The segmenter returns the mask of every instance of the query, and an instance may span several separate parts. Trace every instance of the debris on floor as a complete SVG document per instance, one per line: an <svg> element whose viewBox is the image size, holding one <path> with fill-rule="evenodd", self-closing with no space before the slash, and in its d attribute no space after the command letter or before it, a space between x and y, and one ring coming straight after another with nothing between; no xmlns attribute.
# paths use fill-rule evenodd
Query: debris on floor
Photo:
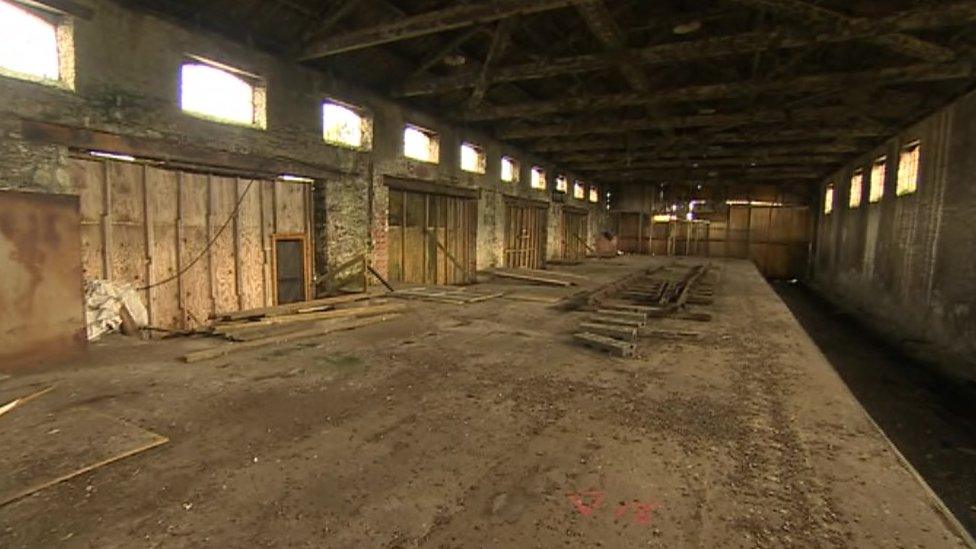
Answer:
<svg viewBox="0 0 976 549"><path fill-rule="evenodd" d="M148 312L137 291L131 284L113 281L95 279L85 281L85 306L87 333L87 340L92 341L99 339L104 334L124 329L129 332L147 326L149 321Z"/></svg>
<svg viewBox="0 0 976 549"><path fill-rule="evenodd" d="M496 277L516 280L546 285L565 287L578 285L580 280L585 280L585 278L574 274L555 271L547 271L528 269L495 268L487 272Z"/></svg>

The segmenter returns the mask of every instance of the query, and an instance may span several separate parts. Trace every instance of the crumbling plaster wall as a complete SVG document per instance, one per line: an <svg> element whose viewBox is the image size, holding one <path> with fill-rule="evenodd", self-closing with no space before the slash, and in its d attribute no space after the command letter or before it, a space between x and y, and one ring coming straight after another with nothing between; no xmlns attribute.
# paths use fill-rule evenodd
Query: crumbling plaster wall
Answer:
<svg viewBox="0 0 976 549"><path fill-rule="evenodd" d="M908 129L836 173L821 185L813 283L821 293L908 351L960 379L976 382L976 227L976 137L976 94L970 94ZM921 140L920 173L917 193L896 197L897 165L902 145ZM884 197L879 203L868 204L871 162L883 155L888 156ZM857 167L865 170L862 203L856 210L848 207L850 176ZM834 212L825 216L822 206L826 184L835 184Z"/></svg>
<svg viewBox="0 0 976 549"><path fill-rule="evenodd" d="M390 175L480 190L477 264L480 269L501 263L505 221L502 195L548 200L549 193L529 190L529 168L539 164L555 175L557 168L478 132L459 128L428 114L411 110L369 92L238 43L128 8L107 0L91 0L94 18L75 22L76 87L74 91L0 76L0 186L58 192L69 190L67 147L28 141L21 133L22 118L123 135L155 139L215 152L224 151L264 158L289 160L333 175L317 183L316 216L325 218L315 229L317 270L324 273L323 262L334 266L357 254L370 253L378 271L386 273L387 193L382 177ZM180 110L178 101L179 69L190 53L261 75L268 84L267 130L215 123L190 116ZM330 97L365 108L373 120L373 150L359 151L326 145L321 138L321 101ZM437 165L406 160L402 154L402 130L407 122L439 132L441 157ZM467 139L485 147L488 158L486 175L469 174L460 171L457 148ZM523 175L519 184L501 183L499 159L502 154L512 155L520 159ZM590 208L599 216L604 210L594 205Z"/></svg>

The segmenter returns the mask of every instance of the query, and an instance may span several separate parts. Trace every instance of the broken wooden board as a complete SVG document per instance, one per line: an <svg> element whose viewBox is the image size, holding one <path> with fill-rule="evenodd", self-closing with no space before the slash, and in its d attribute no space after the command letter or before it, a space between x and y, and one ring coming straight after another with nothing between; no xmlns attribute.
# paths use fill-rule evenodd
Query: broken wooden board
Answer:
<svg viewBox="0 0 976 549"><path fill-rule="evenodd" d="M677 312L672 315L672 318L680 320L688 320L692 321L705 322L712 321L713 318L711 314L698 312Z"/></svg>
<svg viewBox="0 0 976 549"><path fill-rule="evenodd" d="M419 288L409 288L395 291L389 295L404 299L413 299L462 305L466 304L477 303L505 296L505 292L472 292L464 289L456 288L433 288L421 287Z"/></svg>
<svg viewBox="0 0 976 549"><path fill-rule="evenodd" d="M47 409L30 407L22 413L12 414L5 418L3 429L3 442L0 447L0 506L8 504L51 486L166 443L168 438L86 408L75 408L56 414L48 413Z"/></svg>
<svg viewBox="0 0 976 549"><path fill-rule="evenodd" d="M640 312L634 312L606 309L601 309L596 310L598 315L607 317L616 318L623 320L628 320L643 325L647 319L647 314Z"/></svg>
<svg viewBox="0 0 976 549"><path fill-rule="evenodd" d="M553 277L557 278L562 277L585 281L589 281L590 277L583 275L557 270L545 270L525 268L521 268L516 271L523 273L546 277Z"/></svg>
<svg viewBox="0 0 976 549"><path fill-rule="evenodd" d="M644 324L636 321L607 316L593 315L588 320L588 322L609 325L619 326L636 329L640 328Z"/></svg>
<svg viewBox="0 0 976 549"><path fill-rule="evenodd" d="M575 282L557 278L552 276L544 276L518 270L508 269L491 269L490 273L498 277L530 282L541 284L564 287L576 285Z"/></svg>
<svg viewBox="0 0 976 549"><path fill-rule="evenodd" d="M295 314L304 309L348 303L368 299L370 295L363 293L345 295L270 307L259 308L214 315L212 319L224 322L254 318L271 317Z"/></svg>
<svg viewBox="0 0 976 549"><path fill-rule="evenodd" d="M689 339L698 340L702 339L703 335L701 332L672 330L645 330L640 331L640 337L652 338L671 339Z"/></svg>
<svg viewBox="0 0 976 549"><path fill-rule="evenodd" d="M54 389L53 385L48 387L28 394L22 397L17 398L1 406L0 407L0 416L11 411L16 408L44 395Z"/></svg>
<svg viewBox="0 0 976 549"><path fill-rule="evenodd" d="M552 304L556 304L561 302L566 298L562 296L550 296L533 294L517 293L509 293L503 296L503 299L518 301Z"/></svg>
<svg viewBox="0 0 976 549"><path fill-rule="evenodd" d="M600 335L586 332L580 332L573 335L576 341L584 345L604 351L616 356L625 357L632 357L635 353L635 344Z"/></svg>
<svg viewBox="0 0 976 549"><path fill-rule="evenodd" d="M578 327L581 332L591 333L625 341L632 342L636 339L638 330L635 326L628 327L617 325L606 324L591 322L584 322Z"/></svg>
<svg viewBox="0 0 976 549"><path fill-rule="evenodd" d="M215 332L224 335L245 332L261 327L276 325L314 322L324 320L347 318L360 318L389 313L403 312L407 309L404 304L394 304L374 305L362 307L352 307L321 312L268 318L248 323L225 324L216 325Z"/></svg>
<svg viewBox="0 0 976 549"><path fill-rule="evenodd" d="M399 317L399 313L388 315L349 320L342 323L336 323L330 320L315 324L305 329L284 334L256 339L241 343L229 343L206 349L189 353L183 356L183 360L188 363L192 363L220 357L232 353L244 351L321 336L340 331L350 330L393 319Z"/></svg>
<svg viewBox="0 0 976 549"><path fill-rule="evenodd" d="M659 307L647 306L628 304L604 304L602 307L603 310L630 312L642 313L648 316L665 311L666 309Z"/></svg>

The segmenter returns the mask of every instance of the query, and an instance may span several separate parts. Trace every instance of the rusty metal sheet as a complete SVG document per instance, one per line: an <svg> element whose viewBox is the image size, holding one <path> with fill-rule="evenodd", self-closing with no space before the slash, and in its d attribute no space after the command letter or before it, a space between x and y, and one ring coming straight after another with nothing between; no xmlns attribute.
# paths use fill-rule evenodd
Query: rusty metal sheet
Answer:
<svg viewBox="0 0 976 549"><path fill-rule="evenodd" d="M37 365L81 351L86 345L83 284L80 239L80 206L78 196L0 190L0 278L3 282L0 286L0 369L9 370Z"/></svg>

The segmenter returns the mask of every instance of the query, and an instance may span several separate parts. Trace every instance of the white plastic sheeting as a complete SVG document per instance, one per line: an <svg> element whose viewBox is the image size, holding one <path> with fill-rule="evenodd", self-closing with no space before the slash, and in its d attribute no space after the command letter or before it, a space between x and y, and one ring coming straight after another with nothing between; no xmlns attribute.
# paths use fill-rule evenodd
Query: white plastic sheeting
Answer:
<svg viewBox="0 0 976 549"><path fill-rule="evenodd" d="M125 306L131 316L139 327L144 327L148 325L148 312L138 293L131 284L97 279L85 281L86 314L87 336L89 341L94 341L106 333L118 331L122 324L121 308Z"/></svg>

